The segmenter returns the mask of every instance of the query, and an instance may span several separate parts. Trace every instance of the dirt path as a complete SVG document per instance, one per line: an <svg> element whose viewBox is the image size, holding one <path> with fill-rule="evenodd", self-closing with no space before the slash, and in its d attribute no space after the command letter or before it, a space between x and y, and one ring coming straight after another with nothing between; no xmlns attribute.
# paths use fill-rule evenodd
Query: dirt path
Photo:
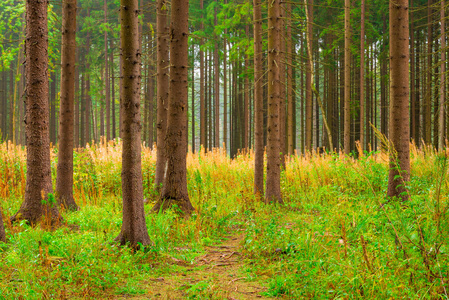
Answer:
<svg viewBox="0 0 449 300"><path fill-rule="evenodd" d="M243 261L242 254L238 251L244 235L227 236L225 241L221 245L206 247L207 253L197 258L194 264L188 264L180 271L169 276L150 279L151 291L145 299L227 299L231 300L242 299L268 299L260 294L266 289L260 287L257 283L248 281L248 274L242 273Z"/></svg>

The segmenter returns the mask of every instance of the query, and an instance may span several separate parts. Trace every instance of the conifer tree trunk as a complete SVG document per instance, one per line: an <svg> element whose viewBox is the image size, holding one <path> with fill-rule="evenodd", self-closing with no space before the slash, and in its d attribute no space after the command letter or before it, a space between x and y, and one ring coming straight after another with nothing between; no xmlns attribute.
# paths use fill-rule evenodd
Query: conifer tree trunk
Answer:
<svg viewBox="0 0 449 300"><path fill-rule="evenodd" d="M186 108L188 96L188 6L188 0L172 0L172 9L170 34L171 38L170 43L170 77L167 130L166 140L167 166L160 200L156 204L153 210L158 211L176 205L184 214L189 215L194 209L190 201L187 189L186 148L187 137L186 134L186 123L187 113Z"/></svg>
<svg viewBox="0 0 449 300"><path fill-rule="evenodd" d="M63 18L61 60L61 81L59 127L59 142L56 187L56 197L60 205L72 210L77 210L78 207L73 198L73 172L74 124L74 103L75 93L74 84L75 80L76 28L76 10L77 0L64 0L62 10Z"/></svg>
<svg viewBox="0 0 449 300"><path fill-rule="evenodd" d="M225 28L224 35L225 37L223 43L224 50L223 53L223 146L226 153L227 149L227 145L228 129L227 123L228 121L228 107L227 109L228 104L227 99L228 95L227 68L227 41L226 37L227 33L227 28ZM225 5L227 4L227 0L224 0Z"/></svg>
<svg viewBox="0 0 449 300"><path fill-rule="evenodd" d="M167 24L168 18L168 9L166 0L158 0L157 3L157 80L157 138L157 157L155 177L155 187L157 191L161 191L161 186L164 180L167 159L166 156L166 139L165 141L167 126L167 113L169 93L169 29Z"/></svg>
<svg viewBox="0 0 449 300"><path fill-rule="evenodd" d="M361 25L360 48L360 146L363 151L365 148L365 135L364 131L365 121L365 91L364 87L365 77L365 0L361 0ZM368 126L366 130L369 130Z"/></svg>
<svg viewBox="0 0 449 300"><path fill-rule="evenodd" d="M219 58L218 49L218 40L214 47L214 82L215 86L214 87L214 145L216 148L220 148L219 129L219 112L220 82ZM215 6L214 15L214 21L215 27L217 24L217 6ZM219 37L215 36L216 40Z"/></svg>
<svg viewBox="0 0 449 300"><path fill-rule="evenodd" d="M104 73L105 87L105 100L106 108L105 106L106 114L106 138L108 142L111 138L111 128L110 124L111 118L110 113L111 115L110 102L110 89L109 82L110 84L109 77L109 68L108 64L109 60L108 53L108 32L105 26L104 35L104 51L105 55L104 60L105 65L104 67L105 75ZM107 0L104 0L104 24L107 25Z"/></svg>
<svg viewBox="0 0 449 300"><path fill-rule="evenodd" d="M26 72L27 87L26 122L27 144L27 173L25 195L24 200L18 212L12 217L11 221L25 220L35 225L44 215L46 222L54 223L59 221L60 217L57 205L54 201L54 197L50 195L53 191L51 177L49 129L48 100L48 50L47 1L40 1L26 0L26 7Z"/></svg>
<svg viewBox="0 0 449 300"><path fill-rule="evenodd" d="M295 105L293 83L294 78L293 69L294 59L292 35L291 21L292 19L291 4L292 3L288 2L286 8L286 16L290 16L287 19L286 34L287 46L286 50L287 72L287 151L288 155L294 155L294 151L295 125L294 127L295 119Z"/></svg>
<svg viewBox="0 0 449 300"><path fill-rule="evenodd" d="M123 221L121 231L116 239L122 246L128 243L136 249L140 245L145 246L151 244L146 225L143 198L142 173L141 166L141 129L140 106L140 96L141 72L140 68L141 52L139 48L139 40L138 19L139 9L137 0L121 0L120 5L121 28L120 35L122 48L121 53L123 63L122 68L123 77L122 81L123 85L121 95L122 127L123 125L122 136L123 141L122 162L122 173Z"/></svg>
<svg viewBox="0 0 449 300"><path fill-rule="evenodd" d="M312 133L313 117L312 94L312 74L311 70L312 68L313 58L308 56L308 62L306 68L306 102L305 106L306 111L305 116L305 151L312 151ZM307 7L308 10L309 22L307 22L307 39L309 44L312 45L313 43L313 0L310 0ZM312 51L309 51L308 54L312 53Z"/></svg>
<svg viewBox="0 0 449 300"><path fill-rule="evenodd" d="M345 0L345 34L344 69L344 147L344 151L347 156L350 152L350 91L350 0Z"/></svg>
<svg viewBox="0 0 449 300"><path fill-rule="evenodd" d="M280 94L281 85L280 78L280 72L281 72L279 59L280 55L281 32L280 27L280 0L274 0L268 3L268 120L267 129L268 133L267 137L268 141L267 148L267 168L266 189L265 198L267 203L272 202L283 203L280 188L280 169L281 165L280 154L280 122L279 118Z"/></svg>
<svg viewBox="0 0 449 300"><path fill-rule="evenodd" d="M393 149L390 149L390 167L388 185L388 197L397 197L403 200L408 200L408 195L406 186L410 178L410 165L409 134L410 130L409 125L409 29L408 0L390 0L389 9L390 17L390 139Z"/></svg>
<svg viewBox="0 0 449 300"><path fill-rule="evenodd" d="M203 44L203 40L201 37L199 54L200 56L200 146L205 152L207 148L206 133L206 128L207 124L206 115L205 92L206 87L205 84L205 77L204 51L200 48ZM201 20L201 24L200 26L201 30L204 30L203 15L204 5L203 0L200 0Z"/></svg>
<svg viewBox="0 0 449 300"><path fill-rule="evenodd" d="M51 73L50 96L49 101L50 99L50 141L54 146L56 143L56 104L55 106L56 98L56 79L57 81L56 70Z"/></svg>
<svg viewBox="0 0 449 300"><path fill-rule="evenodd" d="M254 116L255 120L254 129L254 149L255 153L254 174L254 193L257 195L263 195L263 182L264 160L263 129L263 93L262 86L263 82L262 49L262 23L261 4L260 0L253 0L254 28L253 27L254 33Z"/></svg>
<svg viewBox="0 0 449 300"><path fill-rule="evenodd" d="M111 73L110 71L111 79L111 101L112 129L112 139L116 139L116 120L115 99L115 86L114 65L114 54L113 39L110 39L110 67Z"/></svg>
<svg viewBox="0 0 449 300"><path fill-rule="evenodd" d="M427 73L427 79L426 97L424 107L424 114L423 118L424 122L424 134L423 136L424 142L428 147L431 143L431 115L432 79L432 46L433 42L432 40L433 36L432 11L432 0L428 0L427 7Z"/></svg>
<svg viewBox="0 0 449 300"><path fill-rule="evenodd" d="M441 51L440 56L441 54L440 83L440 89L439 110L439 115L438 122L439 120L438 133L438 150L442 151L444 146L445 140L445 97L446 99L445 90L445 75L446 67L445 69L446 59L446 45L445 22L445 0L441 0L440 18L441 38L440 36L441 44Z"/></svg>

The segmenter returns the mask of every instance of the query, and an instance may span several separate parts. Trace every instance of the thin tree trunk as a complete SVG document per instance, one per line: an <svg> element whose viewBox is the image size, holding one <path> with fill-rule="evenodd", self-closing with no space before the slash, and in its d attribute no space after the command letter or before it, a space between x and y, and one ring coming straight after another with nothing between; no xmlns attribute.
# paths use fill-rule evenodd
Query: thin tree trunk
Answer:
<svg viewBox="0 0 449 300"><path fill-rule="evenodd" d="M219 126L220 122L219 121L219 106L220 100L219 102L220 92L220 79L219 60L218 47L219 45L218 40L218 36L214 35L216 40L214 50L214 81L215 85L214 90L214 113L215 117L214 121L214 127L215 131L214 136L214 145L218 149L220 146L219 131L220 133ZM217 6L215 6L214 15L214 23L217 27Z"/></svg>
<svg viewBox="0 0 449 300"><path fill-rule="evenodd" d="M313 57L308 56L308 62L306 68L306 99L305 128L305 150L310 152L312 149L312 132L313 120L312 89L312 78L311 67L313 63ZM307 41L311 46L313 43L313 0L309 0L307 5L308 17L309 21L307 24ZM312 53L311 50L308 55Z"/></svg>
<svg viewBox="0 0 449 300"><path fill-rule="evenodd" d="M344 64L344 124L344 151L347 156L350 152L350 105L350 0L345 0L345 36L345 41Z"/></svg>
<svg viewBox="0 0 449 300"><path fill-rule="evenodd" d="M191 115L192 121L191 121L192 141L192 153L195 153L195 103L195 67L194 69L195 61L195 49L193 44L192 46L192 68L191 66L192 72L192 78L191 99Z"/></svg>
<svg viewBox="0 0 449 300"><path fill-rule="evenodd" d="M441 38L440 36L441 44L441 56L440 79L440 88L439 111L439 124L438 128L439 134L438 144L438 148L441 152L444 148L445 138L445 127L444 129L445 121L444 119L445 115L445 74L446 70L445 66L446 62L446 54L445 50L446 46L445 21L445 0L441 0L440 18Z"/></svg>
<svg viewBox="0 0 449 300"><path fill-rule="evenodd" d="M113 43L113 39L110 39L110 59L111 73L110 71L111 79L111 104L112 124L112 139L116 139L116 117L115 92L115 85L114 64L114 55L113 51L114 51Z"/></svg>
<svg viewBox="0 0 449 300"><path fill-rule="evenodd" d="M426 98L424 108L424 134L423 139L424 137L424 143L428 146L430 146L431 142L431 105L432 91L431 93L432 85L432 48L433 40L432 7L431 9L432 4L432 0L428 0L427 9L427 44L427 79Z"/></svg>
<svg viewBox="0 0 449 300"><path fill-rule="evenodd" d="M295 110L294 95L295 89L293 89L293 69L294 59L292 35L292 17L291 4L292 3L288 2L286 8L287 23L286 27L287 29L286 35L287 45L285 59L286 57L287 71L287 152L289 156L293 155L295 146L294 145L295 129L294 125L295 121Z"/></svg>
<svg viewBox="0 0 449 300"><path fill-rule="evenodd" d="M36 224L44 216L47 225L54 225L61 219L56 203L51 195L53 191L51 177L49 129L48 102L48 38L47 15L47 2L26 0L26 58L27 102L26 109L27 155L27 173L25 195L24 200L18 212L11 217L11 221L26 220L32 224Z"/></svg>
<svg viewBox="0 0 449 300"><path fill-rule="evenodd" d="M365 75L365 20L365 0L361 0L361 25L360 48L360 146L363 152L365 148L365 134L364 130L365 122L365 91L364 87ZM367 127L367 131L370 129Z"/></svg>
<svg viewBox="0 0 449 300"><path fill-rule="evenodd" d="M206 129L207 123L206 116L205 93L206 86L205 85L205 76L204 71L205 67L204 60L204 52L201 48L203 44L203 40L201 37L200 43L200 49L199 53L200 57L200 146L205 152L207 148L206 133ZM204 30L204 22L203 24L204 16L203 18L204 5L203 0L200 0L201 20L200 30Z"/></svg>
<svg viewBox="0 0 449 300"><path fill-rule="evenodd" d="M105 84L105 95L106 109L105 107L106 113L106 138L108 142L111 138L111 125L110 127L111 115L110 117L111 112L110 105L111 107L110 98L109 74L108 57L108 29L105 27L104 32L104 50L105 56L104 61L105 65L104 68L105 72L104 76ZM104 23L106 27L107 23L108 25L107 18L107 0L104 0Z"/></svg>
<svg viewBox="0 0 449 300"><path fill-rule="evenodd" d="M227 32L227 28L225 28L224 35L225 36L223 44L224 48L223 55L223 146L226 153L227 149L227 144L228 128L227 124L228 120L227 113L228 115L227 106L228 105L227 98L228 97L227 90L228 86L227 79L227 38L226 40ZM224 0L225 5L227 4L227 0Z"/></svg>
<svg viewBox="0 0 449 300"><path fill-rule="evenodd" d="M389 11L390 13L390 64L390 138L392 147L390 150L390 167L388 185L388 197L397 197L405 201L409 198L406 186L410 179L409 125L409 31L408 0L398 0L394 2L390 1Z"/></svg>
<svg viewBox="0 0 449 300"><path fill-rule="evenodd" d="M123 126L122 136L123 140L122 163L122 185L123 207L123 220L121 231L116 239L122 246L128 243L134 248L141 246L145 246L151 243L146 226L143 197L142 175L141 162L141 135L140 100L140 81L141 77L140 62L139 36L138 23L138 13L139 9L137 0L121 0L120 5L121 30L120 33L122 49L121 52L123 64L123 80L122 78L123 87L121 95L122 126Z"/></svg>
<svg viewBox="0 0 449 300"><path fill-rule="evenodd" d="M61 60L61 81L59 125L59 142L56 187L56 197L60 205L72 210L77 210L78 206L75 202L73 195L73 155L74 141L73 137L74 133L74 107L75 89L74 85L75 79L76 47L76 10L77 0L64 0L62 10L63 18Z"/></svg>
<svg viewBox="0 0 449 300"><path fill-rule="evenodd" d="M166 165L167 161L166 152L167 113L169 92L169 28L167 24L168 18L168 9L166 0L158 0L157 3L157 122L157 157L155 177L155 189L159 192L166 176Z"/></svg>
<svg viewBox="0 0 449 300"><path fill-rule="evenodd" d="M254 193L258 196L263 196L263 182L264 160L263 129L263 96L262 83L263 79L262 52L262 23L261 4L260 0L253 0L254 28L253 27L254 33L254 116L255 120L254 131L254 141L255 145L254 148L255 152L254 175Z"/></svg>

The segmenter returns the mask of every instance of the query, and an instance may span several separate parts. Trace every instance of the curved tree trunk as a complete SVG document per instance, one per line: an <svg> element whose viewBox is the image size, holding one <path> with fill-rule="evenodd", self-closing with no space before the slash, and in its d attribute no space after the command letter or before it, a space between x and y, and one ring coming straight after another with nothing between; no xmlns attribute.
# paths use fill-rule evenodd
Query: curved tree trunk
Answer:
<svg viewBox="0 0 449 300"><path fill-rule="evenodd" d="M74 83L75 79L76 43L76 5L77 0L64 0L62 9L63 19L62 38L61 61L61 82L59 126L59 142L56 187L56 196L59 204L69 209L75 210L79 209L73 198L73 162L74 132L74 104L75 90Z"/></svg>
<svg viewBox="0 0 449 300"><path fill-rule="evenodd" d="M51 177L50 152L49 130L48 85L48 48L47 1L36 1L26 0L26 7L26 59L26 84L27 88L26 121L27 147L27 174L25 194L25 198L18 212L12 217L10 221L26 220L32 224L37 223L45 215L45 220L52 223L60 221L59 211L53 197L49 195L53 192Z"/></svg>
<svg viewBox="0 0 449 300"><path fill-rule="evenodd" d="M161 186L164 180L167 159L166 156L166 152L165 139L167 127L167 114L169 91L169 29L167 25L168 13L167 0L158 0L157 5L157 158L155 178L155 187L157 191L162 190Z"/></svg>
<svg viewBox="0 0 449 300"><path fill-rule="evenodd" d="M267 129L268 133L267 138L267 168L266 191L265 197L267 202L274 202L283 203L280 188L280 169L281 165L280 152L280 122L279 118L280 94L281 83L280 80L280 65L279 61L280 55L280 14L280 0L274 0L269 3L268 12L268 100L268 120Z"/></svg>
<svg viewBox="0 0 449 300"><path fill-rule="evenodd" d="M389 13L390 11L390 136L391 145L390 150L390 167L388 185L388 197L398 197L404 200L408 200L408 194L406 186L410 178L410 163L409 140L410 136L409 119L409 27L408 0L397 0L393 2L390 0Z"/></svg>
<svg viewBox="0 0 449 300"><path fill-rule="evenodd" d="M188 95L188 1L178 0L172 0L172 10L170 34L171 35L170 46L170 82L168 110L168 119L166 140L167 158L166 175L164 179L161 198L152 210L157 211L161 209L163 210L175 204L184 214L189 215L194 209L189 199L187 188L186 167L186 144L187 140L186 131L186 124L187 112L186 108Z"/></svg>
<svg viewBox="0 0 449 300"><path fill-rule="evenodd" d="M121 231L116 240L122 245L129 242L132 247L144 246L150 244L150 240L145 221L142 180L141 159L141 129L140 106L140 92L141 72L140 68L141 52L139 47L138 12L138 0L121 0L120 10L121 24L121 30L120 34L122 47L121 52L123 64L122 69L123 76L122 81L123 87L121 93L122 129L123 148L122 153L122 172L121 176L122 184L123 208L123 221Z"/></svg>
<svg viewBox="0 0 449 300"><path fill-rule="evenodd" d="M263 129L263 97L262 82L263 78L262 53L262 23L261 4L260 0L253 0L254 13L254 93L254 116L255 120L254 129L254 149L255 153L254 174L254 193L257 195L263 195L263 182L264 160Z"/></svg>

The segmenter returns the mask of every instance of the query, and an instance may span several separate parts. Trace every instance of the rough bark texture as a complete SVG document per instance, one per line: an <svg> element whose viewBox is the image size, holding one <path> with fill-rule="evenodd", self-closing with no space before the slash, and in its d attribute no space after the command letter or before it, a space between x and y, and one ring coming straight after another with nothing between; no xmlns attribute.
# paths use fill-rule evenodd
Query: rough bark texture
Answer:
<svg viewBox="0 0 449 300"><path fill-rule="evenodd" d="M73 158L74 136L74 105L75 89L74 84L75 80L76 26L76 5L77 0L64 0L62 10L63 17L62 26L61 73L60 113L59 118L60 125L59 128L59 142L56 187L56 197L59 204L67 208L75 210L79 208L73 199Z"/></svg>
<svg viewBox="0 0 449 300"><path fill-rule="evenodd" d="M280 168L281 164L280 155L280 122L279 118L280 94L280 89L281 85L280 78L279 58L280 50L280 0L274 0L268 4L268 94L268 99L267 150L267 168L266 191L265 198L267 202L274 202L283 203L280 188Z"/></svg>
<svg viewBox="0 0 449 300"><path fill-rule="evenodd" d="M350 0L345 0L345 36L344 59L344 131L343 136L344 134L343 142L344 140L344 146L343 144L345 154L350 154Z"/></svg>
<svg viewBox="0 0 449 300"><path fill-rule="evenodd" d="M185 214L189 215L194 209L189 199L187 188L186 167L186 142L187 142L186 129L188 86L188 1L178 0L172 0L172 13L170 33L170 86L168 110L168 122L166 140L167 158L166 175L164 179L162 191L160 199L153 209L157 211L175 205Z"/></svg>
<svg viewBox="0 0 449 300"><path fill-rule="evenodd" d="M122 150L122 173L123 221L121 231L116 240L123 245L129 242L132 247L144 246L150 244L150 240L145 221L142 180L141 159L141 129L140 106L140 87L141 77L140 70L141 52L139 48L138 23L138 15L139 13L137 0L121 0L120 10L121 24L121 30L120 34L121 38L122 72L123 76L122 80L123 86L121 94L122 126L123 152Z"/></svg>
<svg viewBox="0 0 449 300"><path fill-rule="evenodd" d="M255 120L254 129L254 149L255 153L254 174L254 193L257 195L263 195L263 182L264 160L263 129L263 96L262 83L263 79L262 52L262 22L261 5L260 0L253 0L254 8L253 15L254 13L254 93L254 116Z"/></svg>
<svg viewBox="0 0 449 300"><path fill-rule="evenodd" d="M26 113L27 155L27 172L25 198L18 212L12 217L10 221L26 220L32 224L36 223L44 216L46 222L52 223L60 221L58 208L52 196L47 195L53 192L51 177L49 129L48 100L48 52L47 1L35 0L26 0L26 7L26 75L27 96Z"/></svg>
<svg viewBox="0 0 449 300"><path fill-rule="evenodd" d="M388 197L398 197L404 200L408 200L408 195L406 185L410 178L409 125L409 27L408 0L390 0L389 8L390 14L390 139L393 149L390 149L390 167L388 185Z"/></svg>
<svg viewBox="0 0 449 300"><path fill-rule="evenodd" d="M164 180L167 159L166 156L166 150L165 139L167 127L167 114L169 91L169 29L167 25L168 13L167 0L158 0L157 5L157 122L157 157L155 179L155 187L157 191L160 191Z"/></svg>

